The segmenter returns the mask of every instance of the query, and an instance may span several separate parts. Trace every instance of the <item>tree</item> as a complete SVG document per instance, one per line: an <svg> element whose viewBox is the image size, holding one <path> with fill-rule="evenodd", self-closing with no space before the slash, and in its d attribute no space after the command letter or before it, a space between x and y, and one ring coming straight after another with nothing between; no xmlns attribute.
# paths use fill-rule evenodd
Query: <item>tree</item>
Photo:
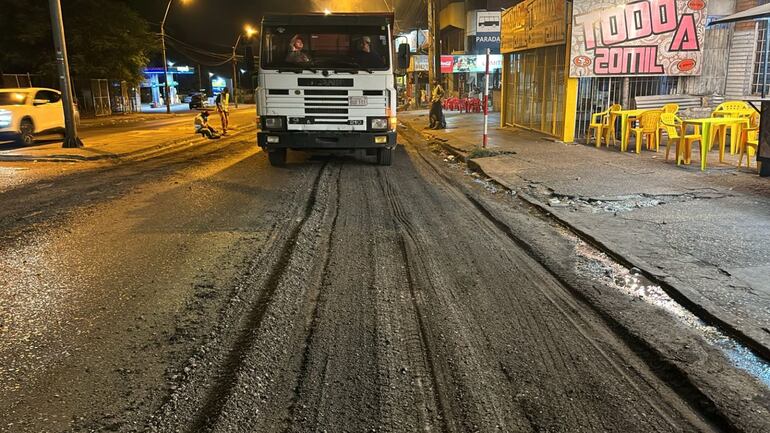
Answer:
<svg viewBox="0 0 770 433"><path fill-rule="evenodd" d="M143 79L142 70L146 65L152 52L157 50L157 38L150 32L147 21L122 2L114 0L62 0L62 5L71 73L79 79L102 78L124 80L135 86ZM50 18L47 2L23 0L0 0L0 26L3 30L0 34L0 73L36 73L48 76L56 76Z"/></svg>

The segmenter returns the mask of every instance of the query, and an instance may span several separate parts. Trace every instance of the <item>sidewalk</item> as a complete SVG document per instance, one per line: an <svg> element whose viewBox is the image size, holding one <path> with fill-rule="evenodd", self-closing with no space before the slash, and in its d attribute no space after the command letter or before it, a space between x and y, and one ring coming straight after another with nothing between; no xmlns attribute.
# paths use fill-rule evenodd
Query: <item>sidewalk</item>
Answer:
<svg viewBox="0 0 770 433"><path fill-rule="evenodd" d="M719 164L716 150L710 153L707 171L700 172L696 150L693 165L677 167L672 160L664 161L664 152L621 153L615 148L563 144L541 134L514 128L499 128L499 114L490 115L489 149L506 153L495 156L470 159L469 163L497 182L518 193L519 197L541 208L626 265L636 267L659 282L672 296L700 317L721 327L770 360L770 179L759 177L754 170L735 168L736 158L726 155L726 163ZM401 113L399 119L451 152L464 158L469 156L481 141L483 116L477 114L447 113L448 130L424 130L428 122L426 112Z"/></svg>

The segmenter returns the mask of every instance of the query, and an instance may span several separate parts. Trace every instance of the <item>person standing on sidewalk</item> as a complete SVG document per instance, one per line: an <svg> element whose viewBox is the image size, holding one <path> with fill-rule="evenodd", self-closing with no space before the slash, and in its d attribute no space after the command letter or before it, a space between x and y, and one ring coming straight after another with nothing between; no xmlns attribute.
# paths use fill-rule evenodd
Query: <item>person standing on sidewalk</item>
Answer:
<svg viewBox="0 0 770 433"><path fill-rule="evenodd" d="M229 90L226 86L221 93L217 95L216 100L215 100L218 113L219 113L222 126L222 135L226 135L229 122Z"/></svg>
<svg viewBox="0 0 770 433"><path fill-rule="evenodd" d="M438 80L434 79L433 84L434 85L431 97L430 120L429 129L446 129L446 124L443 113L442 102L444 95L444 91Z"/></svg>

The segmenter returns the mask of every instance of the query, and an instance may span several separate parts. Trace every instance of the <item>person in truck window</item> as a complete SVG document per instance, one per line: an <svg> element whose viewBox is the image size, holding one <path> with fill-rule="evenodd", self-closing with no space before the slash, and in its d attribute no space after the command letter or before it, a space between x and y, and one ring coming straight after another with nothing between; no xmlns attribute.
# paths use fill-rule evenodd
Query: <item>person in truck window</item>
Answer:
<svg viewBox="0 0 770 433"><path fill-rule="evenodd" d="M291 39L290 44L289 51L286 57L286 61L290 63L307 63L311 61L309 56L304 52L303 53L304 43L302 38L300 35L296 35Z"/></svg>
<svg viewBox="0 0 770 433"><path fill-rule="evenodd" d="M370 36L363 36L358 42L358 49L354 54L354 59L361 67L368 68L379 68L384 66L382 58L372 51L372 44Z"/></svg>

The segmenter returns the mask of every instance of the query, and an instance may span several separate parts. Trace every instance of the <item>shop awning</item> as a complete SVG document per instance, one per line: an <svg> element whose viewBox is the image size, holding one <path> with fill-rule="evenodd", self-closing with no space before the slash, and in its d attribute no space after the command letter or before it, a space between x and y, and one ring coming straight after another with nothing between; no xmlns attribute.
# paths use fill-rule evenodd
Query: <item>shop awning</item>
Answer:
<svg viewBox="0 0 770 433"><path fill-rule="evenodd" d="M747 21L765 18L770 18L770 4L765 4L724 17L711 22L709 25L714 25L742 21Z"/></svg>

